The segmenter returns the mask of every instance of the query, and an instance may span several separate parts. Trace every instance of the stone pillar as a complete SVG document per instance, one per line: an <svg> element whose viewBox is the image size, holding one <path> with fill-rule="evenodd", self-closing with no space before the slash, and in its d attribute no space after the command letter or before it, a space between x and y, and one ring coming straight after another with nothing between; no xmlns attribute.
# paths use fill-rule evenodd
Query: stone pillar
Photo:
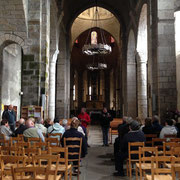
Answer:
<svg viewBox="0 0 180 180"><path fill-rule="evenodd" d="M165 0L158 0L158 12L157 16L158 20L157 25L158 30L157 35L158 42L156 43L158 44L157 48L158 54L157 53L158 71L158 98L159 114L161 117L161 121L164 121L164 116L167 109L170 110L176 110L177 106L177 101L176 80L176 67L175 46L175 40L174 15L174 0L173 1Z"/></svg>
<svg viewBox="0 0 180 180"><path fill-rule="evenodd" d="M178 12L175 12L175 29L176 33L175 31L176 35L175 33L176 49L176 69L177 67L176 71L176 75L177 81L176 79L177 85L177 109L180 110L180 11L176 11Z"/></svg>
<svg viewBox="0 0 180 180"><path fill-rule="evenodd" d="M81 108L83 105L83 75L82 77L83 73L83 72L79 70L78 73L78 109L82 109Z"/></svg>
<svg viewBox="0 0 180 180"><path fill-rule="evenodd" d="M54 54L50 63L50 70L49 85L49 118L51 118L53 120L55 117L55 98L56 82L56 65L57 57L59 53L59 52L57 49Z"/></svg>
<svg viewBox="0 0 180 180"><path fill-rule="evenodd" d="M138 98L137 96L138 104L138 117L142 119L143 121L147 116L147 61L142 61L139 56L137 52L136 59L137 57L137 86L138 90L137 94Z"/></svg>

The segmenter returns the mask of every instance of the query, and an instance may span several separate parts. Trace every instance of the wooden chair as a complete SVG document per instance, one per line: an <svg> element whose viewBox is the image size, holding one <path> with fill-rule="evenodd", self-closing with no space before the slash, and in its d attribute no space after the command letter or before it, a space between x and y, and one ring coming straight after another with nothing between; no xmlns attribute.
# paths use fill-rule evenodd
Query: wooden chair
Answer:
<svg viewBox="0 0 180 180"><path fill-rule="evenodd" d="M153 138L157 138L157 134L145 134L146 139L145 146L149 146L152 147L152 140Z"/></svg>
<svg viewBox="0 0 180 180"><path fill-rule="evenodd" d="M27 142L28 142L32 145L37 142L40 142L38 143L42 142L41 138L36 138L30 137L32 138L27 138Z"/></svg>
<svg viewBox="0 0 180 180"><path fill-rule="evenodd" d="M58 147L60 142L59 142L58 138L52 138L48 137L50 138L45 138L45 142L48 142L50 147Z"/></svg>
<svg viewBox="0 0 180 180"><path fill-rule="evenodd" d="M21 137L11 137L10 140L10 144L12 147L15 143L24 142Z"/></svg>
<svg viewBox="0 0 180 180"><path fill-rule="evenodd" d="M49 174L48 168L42 167L12 167L11 169L13 180L48 180L48 172ZM42 176L42 175L45 175L43 179Z"/></svg>
<svg viewBox="0 0 180 180"><path fill-rule="evenodd" d="M171 150L171 156L173 156L180 157L180 146L176 147L172 147Z"/></svg>
<svg viewBox="0 0 180 180"><path fill-rule="evenodd" d="M18 134L17 137L21 138L22 141L24 141L24 135L22 134Z"/></svg>
<svg viewBox="0 0 180 180"><path fill-rule="evenodd" d="M146 175L146 180L172 180L172 178L171 173L172 173L171 169L168 168L163 165L167 163L169 164L172 163L174 157L170 156L155 156L157 157L152 157L151 160L151 175Z"/></svg>
<svg viewBox="0 0 180 180"><path fill-rule="evenodd" d="M77 168L77 179L79 180L80 170L80 166L81 152L82 142L82 138L79 138L74 137L70 138L64 138L64 147L68 147L68 162L72 163L72 167ZM74 163L76 162L77 164Z"/></svg>
<svg viewBox="0 0 180 180"><path fill-rule="evenodd" d="M72 165L70 164L68 164L68 148L66 147L54 147L52 148L51 148L50 152L51 154L55 154L60 156L60 161L59 159L60 164L58 168L58 172L63 173L65 177L65 180L69 179L68 178L68 174L69 176L69 178L72 179Z"/></svg>
<svg viewBox="0 0 180 180"><path fill-rule="evenodd" d="M180 146L180 143L172 142L163 142L163 155L166 156L171 156L173 154L172 151L172 147L176 147Z"/></svg>
<svg viewBox="0 0 180 180"><path fill-rule="evenodd" d="M20 167L25 166L25 165L27 158L26 156L16 156L6 155L2 155L4 156L0 156L0 160L2 173L0 174L4 177L5 176L10 176L11 174L11 168L12 166L16 167Z"/></svg>
<svg viewBox="0 0 180 180"><path fill-rule="evenodd" d="M25 148L25 154L27 157L28 158L27 161L26 161L29 166L31 166L33 162L33 156L41 155L41 149L39 148Z"/></svg>
<svg viewBox="0 0 180 180"><path fill-rule="evenodd" d="M172 137L171 142L176 142L180 143L180 138L173 138Z"/></svg>
<svg viewBox="0 0 180 180"><path fill-rule="evenodd" d="M135 163L139 162L138 155L139 157L139 147L144 147L144 142L129 142L128 145L128 157L126 167L127 171L127 175L131 178L129 179L132 179L132 167ZM132 158L132 156L137 156L137 158L135 159Z"/></svg>
<svg viewBox="0 0 180 180"><path fill-rule="evenodd" d="M19 143L14 143L14 147L21 147L26 148L30 148L31 146L30 142L17 142Z"/></svg>
<svg viewBox="0 0 180 180"><path fill-rule="evenodd" d="M166 142L166 138L153 138L152 141L152 146L154 147L158 147L158 154L161 155L163 154L163 142Z"/></svg>
<svg viewBox="0 0 180 180"><path fill-rule="evenodd" d="M138 171L140 174L140 180L142 180L142 177L145 176L145 172L151 170L151 156L154 155L155 157L158 156L158 151L157 147L139 147L139 161L140 162L136 163L136 179L138 179Z"/></svg>
<svg viewBox="0 0 180 180"><path fill-rule="evenodd" d="M60 141L62 137L62 133L50 133L52 134L48 134L48 138L57 138L58 137L59 144L57 145L60 146Z"/></svg>
<svg viewBox="0 0 180 180"><path fill-rule="evenodd" d="M1 146L1 150L0 154L3 155L9 155L14 156L12 155L19 156L24 156L25 155L25 151L24 148L20 147L9 147L3 146L2 148Z"/></svg>
<svg viewBox="0 0 180 180"><path fill-rule="evenodd" d="M4 134L0 134L0 146L9 146L10 145L10 141L8 139L7 141Z"/></svg>
<svg viewBox="0 0 180 180"><path fill-rule="evenodd" d="M164 137L167 138L171 138L169 139L173 138L176 138L177 136L177 134L165 134Z"/></svg>
<svg viewBox="0 0 180 180"><path fill-rule="evenodd" d="M177 178L176 177L176 173L178 173L178 179L180 179L180 167L178 167L174 165L173 164L171 169L172 171L172 180L176 180Z"/></svg>
<svg viewBox="0 0 180 180"><path fill-rule="evenodd" d="M34 167L46 167L48 169L49 173L48 172L49 177L47 178L51 179L55 179L53 180L60 179L61 177L61 175L58 176L57 174L59 167L59 165L60 155L39 155L37 156L33 156L33 163Z"/></svg>

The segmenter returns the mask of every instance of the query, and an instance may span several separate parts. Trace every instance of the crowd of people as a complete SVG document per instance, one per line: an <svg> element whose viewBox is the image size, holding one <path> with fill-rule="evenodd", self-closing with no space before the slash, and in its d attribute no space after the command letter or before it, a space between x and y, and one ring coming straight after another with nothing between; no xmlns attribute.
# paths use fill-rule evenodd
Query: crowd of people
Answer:
<svg viewBox="0 0 180 180"><path fill-rule="evenodd" d="M123 118L123 122L118 127L118 136L115 140L114 147L114 153L115 167L116 173L115 171L114 176L124 176L123 164L124 162L128 157L128 143L131 142L145 142L146 140L145 135L148 134L155 134L160 138L166 138L166 135L174 135L178 136L180 130L178 124L175 120L171 119L167 119L165 122L165 126L164 127L160 124L160 120L158 116L154 116L153 118L147 117L145 120L144 124L138 119L134 120L130 117L125 117Z"/></svg>

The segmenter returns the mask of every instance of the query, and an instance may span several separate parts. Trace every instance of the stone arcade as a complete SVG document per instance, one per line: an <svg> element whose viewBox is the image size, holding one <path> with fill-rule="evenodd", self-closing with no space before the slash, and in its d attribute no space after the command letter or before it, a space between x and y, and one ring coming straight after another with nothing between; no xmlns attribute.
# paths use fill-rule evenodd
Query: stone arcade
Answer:
<svg viewBox="0 0 180 180"><path fill-rule="evenodd" d="M46 97L44 106L45 118L49 117L70 118L70 112L74 112L84 105L88 106L90 110L99 110L104 105L116 112L116 114L143 118L157 114L163 119L164 114L167 109L175 110L180 108L180 94L179 90L180 84L180 65L179 61L180 47L180 0L158 0L154 1L148 0L98 0L97 4L99 8L101 25L103 23L103 31L113 50L112 54L108 55L105 60L108 66L107 70L93 71L87 70L87 64L93 61L92 59L82 54L81 46L82 47L91 27L90 23L92 19L93 10L96 2L92 0L0 0L0 104L13 104L19 107L18 115L20 112L20 107L28 105L41 105L43 97ZM98 33L99 27L92 27Z"/></svg>

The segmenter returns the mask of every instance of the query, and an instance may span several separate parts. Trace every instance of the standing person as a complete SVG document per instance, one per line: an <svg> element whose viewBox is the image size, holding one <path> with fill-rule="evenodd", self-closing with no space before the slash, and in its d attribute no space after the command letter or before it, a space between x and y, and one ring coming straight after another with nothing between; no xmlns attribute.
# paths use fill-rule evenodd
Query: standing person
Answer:
<svg viewBox="0 0 180 180"><path fill-rule="evenodd" d="M81 112L78 116L78 118L81 122L81 126L83 126L85 128L87 133L87 138L89 133L88 129L88 125L91 121L90 117L86 112L86 108L82 107L84 108L81 108ZM90 147L89 144L88 147Z"/></svg>
<svg viewBox="0 0 180 180"><path fill-rule="evenodd" d="M100 123L102 128L103 138L103 146L109 146L108 143L108 136L110 125L110 121L114 120L113 119L112 117L108 112L106 107L104 107L100 118Z"/></svg>
<svg viewBox="0 0 180 180"><path fill-rule="evenodd" d="M2 119L7 119L9 125L12 132L16 131L15 130L16 121L16 117L15 113L13 109L13 105L10 104L7 109L3 112Z"/></svg>

